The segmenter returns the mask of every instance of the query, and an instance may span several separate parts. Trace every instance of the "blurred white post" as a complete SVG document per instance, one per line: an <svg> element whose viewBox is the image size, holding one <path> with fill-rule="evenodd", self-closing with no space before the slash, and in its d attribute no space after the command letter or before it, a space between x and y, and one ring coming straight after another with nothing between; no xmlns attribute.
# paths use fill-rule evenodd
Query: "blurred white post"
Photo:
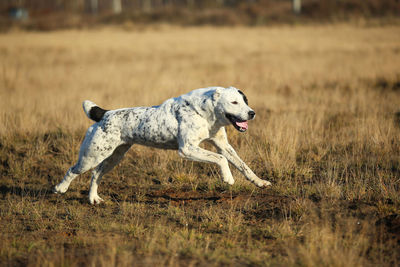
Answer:
<svg viewBox="0 0 400 267"><path fill-rule="evenodd" d="M122 12L122 5L121 0L113 0L112 5L113 10L114 14L118 14Z"/></svg>
<svg viewBox="0 0 400 267"><path fill-rule="evenodd" d="M152 8L152 1L150 0L144 0L142 3L142 8L144 12L151 12Z"/></svg>
<svg viewBox="0 0 400 267"><path fill-rule="evenodd" d="M301 0L293 0L293 10L295 14L300 14L301 12Z"/></svg>
<svg viewBox="0 0 400 267"><path fill-rule="evenodd" d="M189 8L193 8L195 4L194 0L187 0L187 5Z"/></svg>
<svg viewBox="0 0 400 267"><path fill-rule="evenodd" d="M93 14L97 14L98 12L98 0L89 0L89 7L90 11L88 12L91 12Z"/></svg>

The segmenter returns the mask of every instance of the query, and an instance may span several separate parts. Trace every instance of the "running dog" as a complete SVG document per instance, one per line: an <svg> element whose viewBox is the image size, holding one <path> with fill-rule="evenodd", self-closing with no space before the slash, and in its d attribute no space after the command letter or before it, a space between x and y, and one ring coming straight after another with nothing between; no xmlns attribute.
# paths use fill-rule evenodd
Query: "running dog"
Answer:
<svg viewBox="0 0 400 267"><path fill-rule="evenodd" d="M195 90L176 98L172 98L157 106L128 108L113 110L104 110L92 102L87 100L83 102L83 109L87 116L96 122L88 129L80 149L78 162L68 170L64 178L54 189L54 193L65 193L73 180L80 174L94 168L92 176L89 194L89 203L94 204L104 201L98 196L97 189L103 175L110 171L123 157L128 150L133 144L137 144L159 148L178 150L179 155L184 158L197 161L217 164L220 168L223 181L231 185L235 182L227 162L232 164L249 180L259 187L265 187L272 184L268 181L258 178L254 173L240 158L228 142L225 127L231 124L240 132L245 132L248 128L248 120L254 119L255 113L248 105L248 101L245 95L237 88L210 87ZM202 141L210 141L217 149L218 153L210 152L198 146Z"/></svg>

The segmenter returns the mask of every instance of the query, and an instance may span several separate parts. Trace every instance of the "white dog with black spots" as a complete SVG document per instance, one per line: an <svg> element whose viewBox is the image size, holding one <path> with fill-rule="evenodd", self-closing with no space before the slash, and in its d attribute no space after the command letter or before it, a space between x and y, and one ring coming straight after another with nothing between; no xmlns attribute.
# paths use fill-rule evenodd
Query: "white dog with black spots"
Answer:
<svg viewBox="0 0 400 267"><path fill-rule="evenodd" d="M73 180L80 174L94 168L92 176L89 194L89 200L92 205L104 201L98 196L97 189L103 175L112 169L122 159L124 155L133 144L139 144L158 148L178 150L180 156L191 160L217 164L220 168L223 181L231 185L235 182L227 162L232 164L250 181L261 188L272 184L268 181L258 178L254 173L240 158L228 142L225 127L231 124L240 132L245 132L248 128L248 120L254 119L255 113L248 105L247 97L237 88L210 87L195 90L176 98L172 98L157 106L128 108L113 110L104 110L92 102L87 100L83 102L83 108L87 116L96 122L88 129L80 150L78 162L68 170L64 178L54 189L54 193L65 193ZM204 149L198 145L204 141L209 141L217 147L218 154Z"/></svg>

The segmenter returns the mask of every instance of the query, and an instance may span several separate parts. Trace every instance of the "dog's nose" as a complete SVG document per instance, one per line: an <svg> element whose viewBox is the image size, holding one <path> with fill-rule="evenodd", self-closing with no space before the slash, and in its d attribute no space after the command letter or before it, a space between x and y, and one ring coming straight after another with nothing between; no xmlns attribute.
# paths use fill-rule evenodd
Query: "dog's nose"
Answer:
<svg viewBox="0 0 400 267"><path fill-rule="evenodd" d="M253 119L255 116L255 112L254 111L250 111L248 112L249 118L249 119Z"/></svg>

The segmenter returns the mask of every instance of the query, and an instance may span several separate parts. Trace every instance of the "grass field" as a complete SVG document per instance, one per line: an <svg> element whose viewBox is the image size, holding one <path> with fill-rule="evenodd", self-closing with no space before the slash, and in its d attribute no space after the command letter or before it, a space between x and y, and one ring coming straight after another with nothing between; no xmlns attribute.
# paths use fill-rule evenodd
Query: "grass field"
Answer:
<svg viewBox="0 0 400 267"><path fill-rule="evenodd" d="M189 28L162 26L140 29L126 25L120 28L101 28L94 30L68 30L49 33L15 32L0 35L0 255L0 266L141 266L153 264L159 266L237 266L395 266L400 264L400 36L400 26L370 27L339 25L256 28ZM90 122L82 111L81 102L88 98L106 109L153 105L196 88L214 85L236 86L245 92L257 114L247 133L242 134L228 127L229 139L239 154L260 177L271 181L274 185L267 189L257 189L234 169L235 185L222 184L216 166L183 160L174 152L134 146L120 165L103 179L98 193L107 201L99 206L88 205L89 172L75 179L66 195L53 195L51 190L77 158L80 143Z"/></svg>

